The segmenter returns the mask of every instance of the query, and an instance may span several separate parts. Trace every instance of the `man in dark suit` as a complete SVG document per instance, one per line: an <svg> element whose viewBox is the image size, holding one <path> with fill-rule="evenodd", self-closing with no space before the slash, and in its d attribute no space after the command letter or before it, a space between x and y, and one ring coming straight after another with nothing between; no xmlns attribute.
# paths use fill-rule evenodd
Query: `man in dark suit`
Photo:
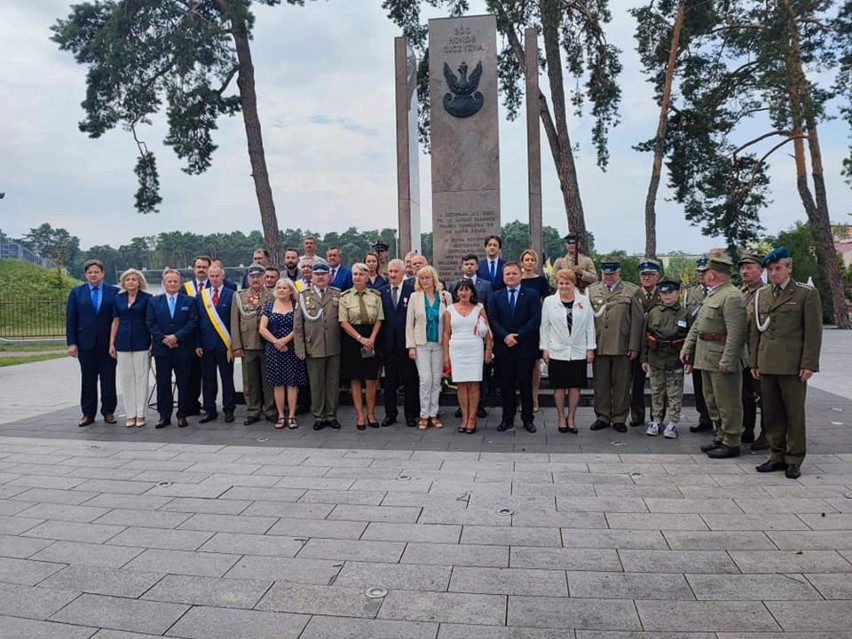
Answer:
<svg viewBox="0 0 852 639"><path fill-rule="evenodd" d="M491 295L488 306L488 314L494 336L495 356L502 362L500 380L502 403L502 421L496 430L503 431L514 428L514 416L516 412L515 390L520 389L521 407L521 418L525 429L531 433L537 432L534 423L532 388L532 370L538 355L539 329L541 317L541 305L538 296L521 286L521 266L516 262L507 262L503 268L503 279L507 288Z"/></svg>
<svg viewBox="0 0 852 639"><path fill-rule="evenodd" d="M328 249L326 253L326 257L330 268L329 285L339 289L344 292L352 288L352 274L350 269L341 264L341 253L339 247L333 246Z"/></svg>
<svg viewBox="0 0 852 639"><path fill-rule="evenodd" d="M496 235L490 235L485 241L486 257L480 261L477 276L492 283L492 290L496 291L505 287L503 276L503 268L506 262L499 256L502 249L502 240L500 236Z"/></svg>
<svg viewBox="0 0 852 639"><path fill-rule="evenodd" d="M389 285L381 290L384 318L379 339L379 347L384 356L385 378L385 389L384 396L385 416L381 426L389 426L396 423L398 414L397 399L398 388L402 385L404 392L404 411L407 426L414 427L420 412L419 399L419 380L415 362L409 356L405 341L406 316L409 298L414 289L413 279L404 280L405 266L403 260L393 259L388 263L388 273Z"/></svg>
<svg viewBox="0 0 852 639"><path fill-rule="evenodd" d="M170 425L174 402L172 388L172 372L176 378L178 394L177 422L179 427L185 427L193 398L190 394L190 363L195 357L194 350L197 340L198 309L194 299L181 290L180 273L173 269L167 269L163 275L164 293L150 300L147 311L146 323L152 338L152 353L155 359L157 394L157 408L160 418L156 425L158 429Z"/></svg>
<svg viewBox="0 0 852 639"><path fill-rule="evenodd" d="M208 272L213 260L208 255L198 255L193 262L194 277L183 284L183 291L188 295L195 298L205 289L210 287ZM191 357L189 367L189 390L190 406L188 415L198 415L201 411L201 405L199 399L201 394L202 378L200 358Z"/></svg>
<svg viewBox="0 0 852 639"><path fill-rule="evenodd" d="M113 314L113 301L118 291L116 287L104 284L104 264L98 260L87 260L83 266L87 282L72 289L67 300L66 313L66 339L69 355L78 359L81 371L81 406L82 416L78 423L81 428L94 422L97 409L99 381L101 392L101 411L105 421L110 424L117 423L114 415L117 403L116 384L116 361L109 356L110 333Z"/></svg>
<svg viewBox="0 0 852 639"><path fill-rule="evenodd" d="M224 271L217 265L212 265L208 273L211 286L196 297L199 317L198 346L195 354L201 358L203 401L202 407L203 413L199 421L200 425L217 419L216 399L218 393L217 370L221 379L223 392L222 400L225 422L234 422L235 399L233 355L229 329L232 303L234 292L223 285Z"/></svg>

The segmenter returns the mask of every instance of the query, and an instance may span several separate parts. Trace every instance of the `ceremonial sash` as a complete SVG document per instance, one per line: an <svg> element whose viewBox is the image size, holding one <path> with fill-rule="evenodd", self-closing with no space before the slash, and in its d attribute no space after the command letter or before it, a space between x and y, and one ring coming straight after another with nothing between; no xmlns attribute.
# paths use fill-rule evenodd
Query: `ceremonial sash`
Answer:
<svg viewBox="0 0 852 639"><path fill-rule="evenodd" d="M188 281L184 283L184 287L186 294L192 297L196 297L197 293L194 282Z"/></svg>
<svg viewBox="0 0 852 639"><path fill-rule="evenodd" d="M232 345L230 335L227 327L220 317L217 310L212 302L212 298L211 289L204 288L202 292L202 302L208 317L211 323L222 341L226 346L228 350L228 361L233 360Z"/></svg>

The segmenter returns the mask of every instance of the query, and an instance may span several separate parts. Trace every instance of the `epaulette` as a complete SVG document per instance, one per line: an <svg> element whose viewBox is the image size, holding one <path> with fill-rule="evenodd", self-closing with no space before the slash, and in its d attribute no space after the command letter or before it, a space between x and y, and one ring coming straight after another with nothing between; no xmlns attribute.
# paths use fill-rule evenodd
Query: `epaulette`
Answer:
<svg viewBox="0 0 852 639"><path fill-rule="evenodd" d="M796 286L807 289L812 290L814 289L814 286L807 283L796 281L795 282Z"/></svg>
<svg viewBox="0 0 852 639"><path fill-rule="evenodd" d="M341 298L346 296L350 294L354 289L349 289L341 293ZM330 287L328 288L332 288L334 287Z"/></svg>

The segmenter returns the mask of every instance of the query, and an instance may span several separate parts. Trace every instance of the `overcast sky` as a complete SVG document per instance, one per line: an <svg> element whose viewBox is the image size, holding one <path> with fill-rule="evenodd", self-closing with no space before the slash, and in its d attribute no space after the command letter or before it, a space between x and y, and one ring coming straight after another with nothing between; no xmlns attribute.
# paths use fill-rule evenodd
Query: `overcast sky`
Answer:
<svg viewBox="0 0 852 639"><path fill-rule="evenodd" d="M51 23L68 15L70 4L59 0L0 0L0 190L7 193L0 205L0 228L13 238L46 221L80 237L82 246L126 243L133 237L177 230L203 233L261 228L249 167L241 116L221 121L212 168L203 176L186 176L170 149L163 147L162 120L141 134L158 156L163 200L160 214L143 216L133 209L135 146L129 134L117 129L94 141L78 131L86 70L49 40ZM300 6L257 7L253 47L258 97L268 165L281 228L308 228L321 233L355 226L362 229L396 226L396 192L393 39L399 32L381 11L380 0L328 0ZM627 10L639 0L610 0L614 16L609 39L623 50L621 125L610 134L611 162L606 174L597 169L586 121L571 120L572 140L581 146L576 160L588 228L595 234L599 251L622 249L639 253L644 247L643 209L652 156L631 151L632 145L654 135L658 112L634 50L633 21ZM525 128L523 118L513 123L500 119L502 221L527 220ZM852 222L852 192L839 175L849 132L836 121L821 128L830 209L834 222ZM794 166L789 155L776 155L772 168L774 202L762 215L768 232L776 232L805 217L793 184ZM703 251L716 243L688 224L663 187L658 208L658 251ZM566 219L552 161L543 138L544 223L565 232ZM429 156L421 156L422 230L431 230Z"/></svg>

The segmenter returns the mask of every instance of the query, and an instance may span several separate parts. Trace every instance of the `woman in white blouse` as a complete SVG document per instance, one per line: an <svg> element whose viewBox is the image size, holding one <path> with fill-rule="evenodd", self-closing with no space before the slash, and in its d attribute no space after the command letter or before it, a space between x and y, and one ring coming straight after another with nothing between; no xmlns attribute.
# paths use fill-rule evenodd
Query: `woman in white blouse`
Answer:
<svg viewBox="0 0 852 639"><path fill-rule="evenodd" d="M581 389L586 386L587 364L593 362L596 345L593 311L588 298L579 292L575 285L577 275L570 269L561 269L556 273L557 293L544 299L540 331L540 347L543 352L543 358L548 364L549 382L554 391L554 398L557 409L558 428L561 433L570 432L577 435L575 419ZM568 392L568 412L566 420L565 407L566 388Z"/></svg>

